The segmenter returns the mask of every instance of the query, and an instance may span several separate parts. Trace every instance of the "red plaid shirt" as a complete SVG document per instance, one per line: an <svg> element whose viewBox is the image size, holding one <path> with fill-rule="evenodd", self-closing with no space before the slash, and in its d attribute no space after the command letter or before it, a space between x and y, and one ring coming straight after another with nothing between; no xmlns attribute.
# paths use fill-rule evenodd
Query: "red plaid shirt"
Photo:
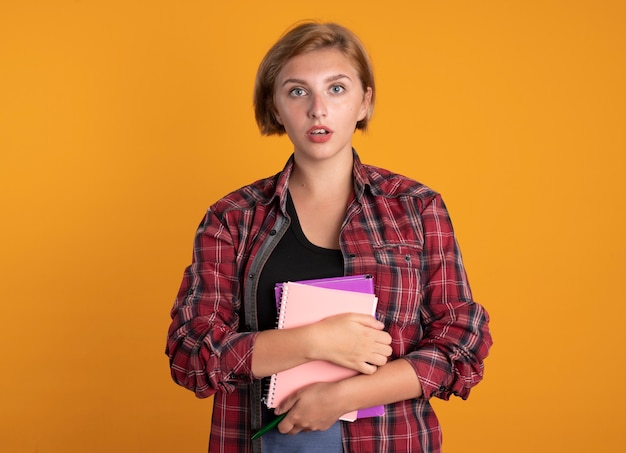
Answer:
<svg viewBox="0 0 626 453"><path fill-rule="evenodd" d="M348 452L438 452L441 445L441 429L428 400L433 396L448 400L453 393L464 399L483 376L483 363L492 341L488 329L488 315L482 306L473 301L460 253L446 208L440 196L424 185L382 169L362 164L355 153L354 172L355 198L348 208L340 238L346 275L372 274L379 300L377 317L383 321L392 338L393 359L403 357L412 365L423 388L423 397L387 405L385 416L342 423L344 450ZM173 379L202 398L215 395L209 452L261 451L261 440L250 442L250 435L261 427L262 383L251 374L251 358L256 335L256 287L261 270L275 243L280 240L289 223L285 205L288 178L294 162L291 158L283 171L273 177L258 181L226 196L209 209L196 234L192 265L187 268L171 314L173 320L169 330L166 352L169 356Z"/></svg>

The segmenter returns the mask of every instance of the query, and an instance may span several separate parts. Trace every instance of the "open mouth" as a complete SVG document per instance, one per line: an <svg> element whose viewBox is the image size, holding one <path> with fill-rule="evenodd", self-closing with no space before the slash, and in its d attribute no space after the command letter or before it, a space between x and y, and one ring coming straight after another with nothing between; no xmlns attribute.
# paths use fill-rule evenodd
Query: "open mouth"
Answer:
<svg viewBox="0 0 626 453"><path fill-rule="evenodd" d="M307 132L309 140L315 143L325 143L332 138L333 131L329 129L324 126L312 126Z"/></svg>

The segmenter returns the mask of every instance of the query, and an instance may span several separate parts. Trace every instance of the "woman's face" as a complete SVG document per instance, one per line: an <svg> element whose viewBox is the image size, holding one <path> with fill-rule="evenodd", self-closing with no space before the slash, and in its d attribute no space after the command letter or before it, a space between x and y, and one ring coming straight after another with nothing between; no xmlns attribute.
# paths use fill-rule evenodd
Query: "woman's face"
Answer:
<svg viewBox="0 0 626 453"><path fill-rule="evenodd" d="M277 121L284 126L287 134L294 145L294 152L297 157L316 160L325 159L347 152L351 153L352 137L356 127L356 123L367 115L371 96L371 87L364 90L357 72L347 57L337 49L324 49L310 52L294 57L288 61L279 74L276 80L274 99Z"/></svg>

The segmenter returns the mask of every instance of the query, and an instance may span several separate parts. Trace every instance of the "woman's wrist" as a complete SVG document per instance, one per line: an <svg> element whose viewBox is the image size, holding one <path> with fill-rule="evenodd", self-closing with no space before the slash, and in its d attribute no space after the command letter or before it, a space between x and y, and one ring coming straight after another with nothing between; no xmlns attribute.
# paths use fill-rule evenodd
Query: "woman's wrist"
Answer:
<svg viewBox="0 0 626 453"><path fill-rule="evenodd" d="M335 383L331 397L341 405L342 413L347 413L365 407L360 403L359 392L355 390L353 378L349 378Z"/></svg>
<svg viewBox="0 0 626 453"><path fill-rule="evenodd" d="M299 328L300 345L302 345L304 356L308 361L319 360L328 360L323 346L319 340L321 337L318 327L318 323L313 323Z"/></svg>

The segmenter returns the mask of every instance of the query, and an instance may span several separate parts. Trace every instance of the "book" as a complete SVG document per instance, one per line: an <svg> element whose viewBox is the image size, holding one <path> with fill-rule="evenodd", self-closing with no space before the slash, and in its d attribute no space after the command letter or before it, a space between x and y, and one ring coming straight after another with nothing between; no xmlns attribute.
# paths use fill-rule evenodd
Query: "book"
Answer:
<svg viewBox="0 0 626 453"><path fill-rule="evenodd" d="M303 280L296 282L310 285L343 290L374 294L374 281L372 275L368 274L362 275L333 277L308 280ZM381 405L359 410L345 415L342 419L349 421L354 421L355 419L379 416L383 416L385 413L384 405ZM280 309L281 292L283 283L277 283L275 286L275 294L277 309Z"/></svg>
<svg viewBox="0 0 626 453"><path fill-rule="evenodd" d="M336 314L352 312L375 315L377 299L374 293L373 280L370 275L353 276L282 283L276 284L276 291L278 310L278 328L290 328L312 323ZM290 369L274 374L271 378L266 401L268 408L276 407L285 398L298 389L315 382L329 382L341 380L358 374L357 371L339 366L325 361L311 361ZM384 415L384 406L381 405L348 413L340 418L346 421L353 421L359 418Z"/></svg>
<svg viewBox="0 0 626 453"><path fill-rule="evenodd" d="M374 285L372 275L366 274L365 275L347 276L334 277L308 280L302 280L295 283L305 284L327 288L358 292L370 294L374 294ZM283 283L277 283L275 286L275 296L277 309L280 308L281 295Z"/></svg>
<svg viewBox="0 0 626 453"><path fill-rule="evenodd" d="M368 274L361 275L333 277L308 280L303 280L296 282L310 285L343 290L374 294L374 281L372 275ZM379 416L383 416L385 412L384 404L368 408L360 409L349 414L344 415L343 420L350 421L354 421L355 419ZM275 286L275 295L278 310L280 307L281 293L283 283L277 283Z"/></svg>

